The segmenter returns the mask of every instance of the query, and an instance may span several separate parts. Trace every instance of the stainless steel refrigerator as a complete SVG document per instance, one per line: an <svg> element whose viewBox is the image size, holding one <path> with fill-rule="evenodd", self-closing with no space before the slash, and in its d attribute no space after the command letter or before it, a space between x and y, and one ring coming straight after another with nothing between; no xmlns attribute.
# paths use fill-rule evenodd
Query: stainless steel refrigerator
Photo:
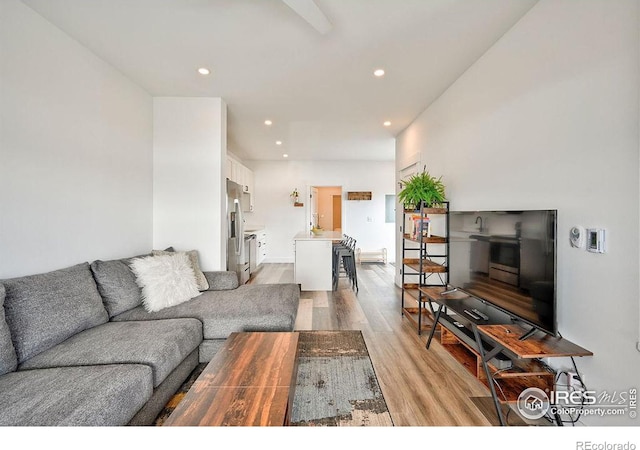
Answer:
<svg viewBox="0 0 640 450"><path fill-rule="evenodd" d="M227 222L228 226L227 255L227 270L237 272L239 283L244 285L248 280L250 275L249 254L249 248L245 246L244 233L245 223L242 210L242 198L243 190L242 186L227 179Z"/></svg>

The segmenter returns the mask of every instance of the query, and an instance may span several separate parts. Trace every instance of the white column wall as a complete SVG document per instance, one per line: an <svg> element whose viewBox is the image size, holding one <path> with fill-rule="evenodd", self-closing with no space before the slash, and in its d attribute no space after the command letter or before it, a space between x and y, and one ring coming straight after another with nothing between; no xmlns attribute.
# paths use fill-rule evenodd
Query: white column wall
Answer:
<svg viewBox="0 0 640 450"><path fill-rule="evenodd" d="M225 171L226 155L226 104L219 98L156 97L153 101L154 108L153 181L153 247L158 250L171 246L180 251L198 250L203 270L226 270L226 181Z"/></svg>

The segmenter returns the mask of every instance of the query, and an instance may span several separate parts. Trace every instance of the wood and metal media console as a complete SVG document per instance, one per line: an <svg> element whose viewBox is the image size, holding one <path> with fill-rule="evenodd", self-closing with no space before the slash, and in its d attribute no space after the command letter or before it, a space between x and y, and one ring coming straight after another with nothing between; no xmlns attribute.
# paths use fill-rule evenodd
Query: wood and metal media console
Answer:
<svg viewBox="0 0 640 450"><path fill-rule="evenodd" d="M555 373L539 360L543 358L592 356L593 353L561 337L554 337L541 332L534 333L514 322L510 317L490 304L459 289L448 294L442 295L444 287L420 287L422 293L428 301L438 305L438 309L433 308L434 322L426 345L428 349L436 331L440 330L440 343L449 353L490 390L500 425L506 425L500 402L515 403L524 389L536 387L546 392L554 391ZM502 399L497 396L495 383L499 383Z"/></svg>

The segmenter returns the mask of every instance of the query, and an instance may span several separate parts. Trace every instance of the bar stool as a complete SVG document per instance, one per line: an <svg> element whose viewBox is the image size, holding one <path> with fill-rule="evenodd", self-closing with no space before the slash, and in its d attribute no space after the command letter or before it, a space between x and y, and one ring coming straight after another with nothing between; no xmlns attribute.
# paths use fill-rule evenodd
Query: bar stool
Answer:
<svg viewBox="0 0 640 450"><path fill-rule="evenodd" d="M346 269L344 266L343 255L347 255L350 251L350 245L351 238L345 234L340 242L334 242L332 248L333 252L332 257L332 272L333 290L336 290L338 285L339 279L343 269L346 274Z"/></svg>
<svg viewBox="0 0 640 450"><path fill-rule="evenodd" d="M345 235L345 239L339 243L336 243L333 247L333 263L332 267L333 271L333 290L336 290L338 286L340 275L344 271L345 275L349 278L352 288L358 291L355 255L356 243L356 239L349 236Z"/></svg>
<svg viewBox="0 0 640 450"><path fill-rule="evenodd" d="M357 293L359 289L357 281L356 262L355 254L356 246L356 240L352 239L349 244L349 252L343 255L343 264L349 278L351 282L352 287Z"/></svg>

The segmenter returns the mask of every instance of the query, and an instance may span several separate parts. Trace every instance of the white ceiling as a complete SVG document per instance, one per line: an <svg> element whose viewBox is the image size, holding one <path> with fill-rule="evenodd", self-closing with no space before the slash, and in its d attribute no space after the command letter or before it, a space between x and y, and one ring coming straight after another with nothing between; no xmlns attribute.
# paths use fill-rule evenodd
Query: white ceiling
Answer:
<svg viewBox="0 0 640 450"><path fill-rule="evenodd" d="M29 6L155 96L198 96L221 97L228 103L228 149L244 160L281 159L284 152L292 159L357 160L392 160L394 156L394 138L534 5L537 0L316 0L316 4L329 20L331 27L325 34L320 33L281 0L22 0ZM206 77L199 75L197 69L204 66L212 69L212 74ZM386 70L384 78L376 78L371 73L380 66ZM385 129L381 123L389 119L393 125ZM266 118L273 120L271 128L263 125Z"/></svg>

